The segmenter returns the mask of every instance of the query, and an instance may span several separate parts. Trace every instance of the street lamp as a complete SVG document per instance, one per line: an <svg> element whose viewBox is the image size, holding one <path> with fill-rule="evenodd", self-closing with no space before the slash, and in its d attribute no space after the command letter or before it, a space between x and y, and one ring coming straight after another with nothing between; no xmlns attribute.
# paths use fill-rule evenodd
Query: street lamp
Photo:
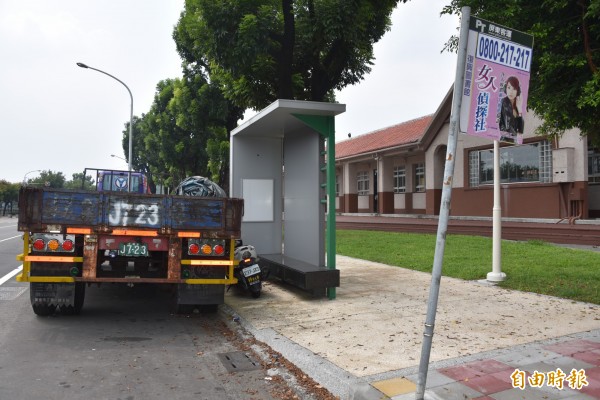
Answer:
<svg viewBox="0 0 600 400"><path fill-rule="evenodd" d="M126 162L128 161L122 157L112 154L110 156L114 158L118 158Z"/></svg>
<svg viewBox="0 0 600 400"><path fill-rule="evenodd" d="M126 88L129 93L131 101L130 114L129 139L128 165L129 171L133 170L132 169L132 140L133 134L132 130L133 120L133 98L132 93L128 86L124 82L112 75L106 72L89 66L81 62L77 62L76 65L82 68L91 69L106 75L116 80L122 84Z"/></svg>
<svg viewBox="0 0 600 400"><path fill-rule="evenodd" d="M27 172L24 176L23 181L23 185L26 185L26 179L27 175L29 175L31 173L37 172L41 172L41 170L34 170Z"/></svg>

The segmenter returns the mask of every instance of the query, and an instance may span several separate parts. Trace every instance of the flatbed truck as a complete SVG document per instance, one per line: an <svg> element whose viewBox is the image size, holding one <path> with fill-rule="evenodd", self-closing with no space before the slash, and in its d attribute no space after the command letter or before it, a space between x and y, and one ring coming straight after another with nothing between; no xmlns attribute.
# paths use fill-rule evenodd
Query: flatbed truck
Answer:
<svg viewBox="0 0 600 400"><path fill-rule="evenodd" d="M18 230L23 232L23 253L16 257L23 262L22 272L16 277L17 281L30 283L31 304L35 315L46 316L58 312L66 314L79 314L83 306L86 286L94 284L151 284L168 285L172 290L172 311L178 313L188 313L199 307L214 310L224 302L225 286L238 283L232 272L237 262L234 258L235 239L239 239L243 206L243 199L148 194L137 191L91 190L73 190L31 186L21 186L19 194Z"/></svg>

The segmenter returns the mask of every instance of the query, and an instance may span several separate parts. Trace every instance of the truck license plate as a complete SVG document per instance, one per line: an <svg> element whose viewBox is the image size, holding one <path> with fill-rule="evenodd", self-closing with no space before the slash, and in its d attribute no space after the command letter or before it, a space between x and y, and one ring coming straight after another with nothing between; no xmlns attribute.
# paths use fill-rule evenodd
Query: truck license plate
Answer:
<svg viewBox="0 0 600 400"><path fill-rule="evenodd" d="M118 253L119 256L148 256L148 249L146 244L138 243L120 243Z"/></svg>
<svg viewBox="0 0 600 400"><path fill-rule="evenodd" d="M246 278L247 277L257 274L258 274L261 272L258 264L255 264L248 267L243 268L242 271L242 272Z"/></svg>

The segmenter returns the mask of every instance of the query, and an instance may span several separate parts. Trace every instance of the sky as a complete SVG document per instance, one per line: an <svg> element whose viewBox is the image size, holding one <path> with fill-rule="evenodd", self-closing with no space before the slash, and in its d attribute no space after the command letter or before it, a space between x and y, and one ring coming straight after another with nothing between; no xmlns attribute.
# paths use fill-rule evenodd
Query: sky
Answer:
<svg viewBox="0 0 600 400"><path fill-rule="evenodd" d="M126 88L116 80L94 70L79 68L75 63L80 62L115 76L129 87L133 96L133 114L139 116L150 109L158 82L163 79L181 77L181 62L171 34L183 8L184 0L127 0L121 1L81 0L0 0L0 152L0 179L18 182L38 176L37 170L50 170L63 173L67 179L87 168L128 169L121 143L122 132L130 118L131 99ZM457 33L458 17L440 15L441 8L450 0L412 0L405 4L399 4L392 16L392 28L375 46L375 65L362 82L336 93L337 101L346 105L346 112L336 117L336 142L359 135L434 113L453 82L456 65L456 54L440 53L449 36Z"/></svg>

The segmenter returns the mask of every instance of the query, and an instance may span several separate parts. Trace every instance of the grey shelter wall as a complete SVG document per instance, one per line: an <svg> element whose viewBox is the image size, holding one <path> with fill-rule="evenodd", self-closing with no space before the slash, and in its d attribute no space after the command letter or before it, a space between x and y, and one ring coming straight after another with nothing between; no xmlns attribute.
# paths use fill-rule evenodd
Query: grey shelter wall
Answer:
<svg viewBox="0 0 600 400"><path fill-rule="evenodd" d="M324 174L316 166L320 166L320 141L324 140L317 132L307 127L306 129L287 134L284 143L284 163L285 167L284 180L284 233L285 231L284 242L285 255L316 265L324 265L324 237L325 205L320 202L322 190L319 184L324 181L319 177Z"/></svg>
<svg viewBox="0 0 600 400"><path fill-rule="evenodd" d="M280 200L282 192L282 139L275 137L239 136L232 136L230 149L231 160L235 160L235 168L231 168L232 178L230 184L232 197L244 197L242 186L244 179L273 179L273 222L252 222L242 221L242 239L245 243L254 245L259 253L266 254L278 254L282 252L282 205ZM249 206L245 204L245 208Z"/></svg>

